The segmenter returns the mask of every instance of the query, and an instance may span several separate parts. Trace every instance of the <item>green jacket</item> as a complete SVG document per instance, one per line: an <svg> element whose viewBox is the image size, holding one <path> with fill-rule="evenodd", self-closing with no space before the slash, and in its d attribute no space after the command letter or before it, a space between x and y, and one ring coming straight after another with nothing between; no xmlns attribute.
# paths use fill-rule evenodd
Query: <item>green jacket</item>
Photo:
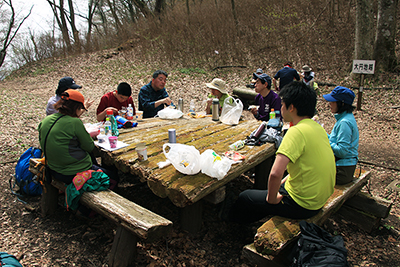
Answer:
<svg viewBox="0 0 400 267"><path fill-rule="evenodd" d="M61 174L68 175L74 175L79 172L87 170L91 168L92 164L91 158L89 154L94 148L94 143L88 132L86 130L81 120L77 118L66 115L59 119L53 127L48 135L45 153L48 165L51 169ZM59 112L48 116L40 122L38 127L40 144L42 149L44 150L44 140L51 126L59 116L63 116Z"/></svg>

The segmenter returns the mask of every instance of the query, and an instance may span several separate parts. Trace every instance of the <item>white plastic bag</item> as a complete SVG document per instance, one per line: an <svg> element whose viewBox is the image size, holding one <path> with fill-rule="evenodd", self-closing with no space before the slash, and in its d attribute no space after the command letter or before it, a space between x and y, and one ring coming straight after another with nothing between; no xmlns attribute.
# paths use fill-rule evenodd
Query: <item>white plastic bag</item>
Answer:
<svg viewBox="0 0 400 267"><path fill-rule="evenodd" d="M232 125L237 125L241 116L243 109L243 105L240 99L235 99L232 97L227 97L224 101L224 103L221 114L220 119L221 122L225 124Z"/></svg>
<svg viewBox="0 0 400 267"><path fill-rule="evenodd" d="M183 112L177 109L169 108L165 108L159 111L158 110L157 116L163 119L177 119L183 116Z"/></svg>
<svg viewBox="0 0 400 267"><path fill-rule="evenodd" d="M171 163L175 168L175 169L184 174L193 175L199 173L201 169L200 156L200 152L193 146L175 143L167 143L163 145L163 151L165 156Z"/></svg>
<svg viewBox="0 0 400 267"><path fill-rule="evenodd" d="M228 158L219 156L217 153L210 149L208 149L202 153L200 157L201 159L202 173L203 173L211 177L216 178L220 181L227 173L230 170L231 166L234 162Z"/></svg>

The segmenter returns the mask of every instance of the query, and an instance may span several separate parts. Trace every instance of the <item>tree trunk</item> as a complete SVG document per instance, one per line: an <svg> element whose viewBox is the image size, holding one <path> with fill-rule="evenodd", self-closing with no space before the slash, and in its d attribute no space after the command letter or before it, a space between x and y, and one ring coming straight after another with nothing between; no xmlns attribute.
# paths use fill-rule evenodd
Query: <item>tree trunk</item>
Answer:
<svg viewBox="0 0 400 267"><path fill-rule="evenodd" d="M55 0L52 1L48 0L47 1L51 7L55 18L58 25L61 31L64 43L67 49L67 52L71 52L72 50L71 42L66 21L64 7L64 1L62 0L59 1L59 6L55 5ZM61 12L58 14L57 8Z"/></svg>
<svg viewBox="0 0 400 267"><path fill-rule="evenodd" d="M156 0L155 3L155 10L154 10L157 15L160 15L162 11L165 7L165 0Z"/></svg>
<svg viewBox="0 0 400 267"><path fill-rule="evenodd" d="M68 0L68 4L70 13L69 18L71 19L69 20L73 35L74 40L74 44L75 52L79 52L78 53L81 51L81 47L79 35L79 32L76 27L75 20L75 14L72 0Z"/></svg>
<svg viewBox="0 0 400 267"><path fill-rule="evenodd" d="M372 0L356 0L356 18L355 41L355 53L354 58L359 59L368 60L372 58L373 52L373 44L374 40L373 35L373 23Z"/></svg>
<svg viewBox="0 0 400 267"><path fill-rule="evenodd" d="M395 54L396 43L395 39L396 33L396 22L397 18L396 13L398 5L398 0L379 0L378 5L377 25L376 32L375 40L373 57L376 61L376 70L385 71L392 71L396 69L397 63L396 52Z"/></svg>

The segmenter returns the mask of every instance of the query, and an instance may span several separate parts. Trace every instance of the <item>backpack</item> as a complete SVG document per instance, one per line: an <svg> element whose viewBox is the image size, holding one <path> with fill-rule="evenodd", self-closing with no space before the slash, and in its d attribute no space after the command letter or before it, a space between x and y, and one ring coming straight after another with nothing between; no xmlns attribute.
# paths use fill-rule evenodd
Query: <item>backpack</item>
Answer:
<svg viewBox="0 0 400 267"><path fill-rule="evenodd" d="M292 252L294 256L292 263L292 267L297 266L295 267L305 266L309 267L313 266L326 267L337 267L348 266L347 257L347 250L344 246L344 242L341 236L332 236L326 231L315 224L302 221L299 223L301 231L297 244Z"/></svg>
<svg viewBox="0 0 400 267"><path fill-rule="evenodd" d="M0 252L0 266L3 267L23 267L16 258L16 257L5 252Z"/></svg>
<svg viewBox="0 0 400 267"><path fill-rule="evenodd" d="M29 171L30 159L33 158L39 158L43 155L41 149L33 147L30 147L21 155L19 159L15 168L15 175L14 173L15 181L13 186L12 183L13 176L10 180L10 185L11 191L15 194L21 196L13 191L13 189L16 183L19 187L18 191L20 194L33 196L42 195L42 187L38 180L36 174L35 176Z"/></svg>

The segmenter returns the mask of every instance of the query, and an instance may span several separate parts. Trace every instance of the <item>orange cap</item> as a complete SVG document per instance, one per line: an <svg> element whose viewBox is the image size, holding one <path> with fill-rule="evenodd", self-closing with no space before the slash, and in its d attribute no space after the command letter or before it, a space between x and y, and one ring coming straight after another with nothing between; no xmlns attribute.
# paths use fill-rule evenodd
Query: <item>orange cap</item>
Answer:
<svg viewBox="0 0 400 267"><path fill-rule="evenodd" d="M69 89L64 92L65 93L67 94L60 97L65 100L73 100L82 103L82 104L86 110L86 108L84 104L84 97L81 92L78 91L73 89Z"/></svg>

